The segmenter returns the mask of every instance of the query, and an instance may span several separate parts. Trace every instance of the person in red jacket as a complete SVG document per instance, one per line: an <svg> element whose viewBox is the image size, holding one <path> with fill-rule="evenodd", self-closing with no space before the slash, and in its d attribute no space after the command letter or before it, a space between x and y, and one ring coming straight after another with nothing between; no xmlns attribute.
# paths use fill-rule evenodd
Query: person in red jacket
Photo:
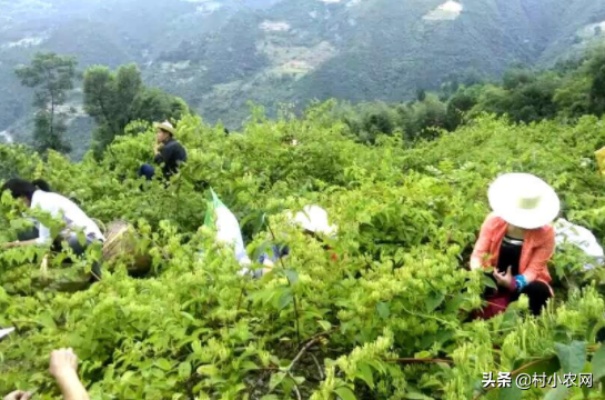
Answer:
<svg viewBox="0 0 605 400"><path fill-rule="evenodd" d="M543 180L533 175L525 173L510 173L501 176L493 182L488 191L489 202L493 211L484 220L470 260L470 268L474 270L491 267L495 270L489 275L497 285L497 290L487 290L485 294L488 305L476 317L489 318L505 310L510 303L517 300L522 293L528 296L530 309L534 315L539 315L549 299L553 297L554 293L550 285L551 279L547 265L555 250L555 232L552 223L560 212L560 201L555 191Z"/></svg>

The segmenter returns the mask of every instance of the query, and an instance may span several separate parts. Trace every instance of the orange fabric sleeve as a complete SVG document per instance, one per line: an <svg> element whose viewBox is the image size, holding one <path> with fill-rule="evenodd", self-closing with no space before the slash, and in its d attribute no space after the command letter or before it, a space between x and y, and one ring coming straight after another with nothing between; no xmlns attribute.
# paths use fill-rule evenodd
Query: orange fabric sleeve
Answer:
<svg viewBox="0 0 605 400"><path fill-rule="evenodd" d="M471 258L471 266L475 264L483 266L483 258L489 250L489 246L491 241L491 232L495 216L491 212L485 219L481 227L480 233L478 238L475 244Z"/></svg>
<svg viewBox="0 0 605 400"><path fill-rule="evenodd" d="M527 283L534 281L538 278L548 273L548 263L555 251L555 232L553 227L548 226L543 233L540 244L536 249L528 263L527 269L522 274L526 279Z"/></svg>

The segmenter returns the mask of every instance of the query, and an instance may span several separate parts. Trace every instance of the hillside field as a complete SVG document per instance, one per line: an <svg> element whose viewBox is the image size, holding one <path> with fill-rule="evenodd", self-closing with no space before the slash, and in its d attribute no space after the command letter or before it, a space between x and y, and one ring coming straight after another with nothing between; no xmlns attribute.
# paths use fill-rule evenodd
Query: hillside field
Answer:
<svg viewBox="0 0 605 400"><path fill-rule="evenodd" d="M0 253L0 326L15 326L18 330L0 343L0 394L20 389L37 389L40 399L60 398L47 372L48 354L54 348L73 347L81 359L80 374L93 399L451 399L602 399L599 381L605 374L605 349L595 342L595 334L604 324L604 270L582 271L583 255L570 248L556 254L550 266L558 296L539 319L529 315L526 298L512 305L507 312L488 321L464 322L469 312L481 305L482 276L463 269L487 209L486 187L500 172L529 171L550 182L563 200L569 219L592 230L599 239L605 236L605 207L602 178L596 171L592 153L603 145L605 119L586 116L573 126L550 121L523 127L484 114L464 128L406 149L395 137L379 137L375 146L360 145L345 135L345 125L327 117L333 102L311 106L302 118L267 120L259 109L241 133L225 136L221 127L206 126L196 117L187 116L178 123L178 137L189 150L189 163L167 190L157 181L142 189L135 173L139 164L149 159L154 132L118 137L99 163L89 156L75 164L53 152L45 162L21 146L0 146L2 175L47 179L56 191L77 199L88 214L106 224L122 217L134 223L142 239L139 247L153 255L153 269L147 277L128 277L124 261L105 265L102 281L83 291L58 291L57 285L75 280L91 269L89 260L61 268L62 255L54 257L45 276L39 265L43 250L8 250ZM231 250L213 244L213 233L202 227L208 195L195 187L194 182L206 180L240 221L251 258L275 241L289 243L292 255L261 280L242 278ZM483 373L515 370L514 374L547 372L594 373L594 389L559 386L544 396L547 389L496 388L480 394ZM332 261L320 245L288 224L281 216L284 209L297 210L310 203L322 205L339 228L339 236L330 243L340 258ZM5 196L0 221L0 241L11 240L21 223ZM93 249L88 260L99 256L99 249Z"/></svg>

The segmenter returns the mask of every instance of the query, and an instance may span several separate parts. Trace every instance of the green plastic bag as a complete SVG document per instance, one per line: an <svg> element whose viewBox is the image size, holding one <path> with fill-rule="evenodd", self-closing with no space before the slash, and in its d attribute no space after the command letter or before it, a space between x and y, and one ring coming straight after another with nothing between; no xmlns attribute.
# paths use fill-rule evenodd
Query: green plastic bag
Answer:
<svg viewBox="0 0 605 400"><path fill-rule="evenodd" d="M227 208L218 197L212 188L210 188L210 197L207 201L208 206L206 212L204 222L204 226L213 229L216 227L216 209L223 207Z"/></svg>

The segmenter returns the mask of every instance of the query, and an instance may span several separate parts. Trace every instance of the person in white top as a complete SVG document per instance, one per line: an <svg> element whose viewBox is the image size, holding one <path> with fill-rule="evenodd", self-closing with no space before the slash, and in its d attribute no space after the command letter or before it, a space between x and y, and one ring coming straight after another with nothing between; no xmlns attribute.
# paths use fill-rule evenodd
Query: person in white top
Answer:
<svg viewBox="0 0 605 400"><path fill-rule="evenodd" d="M67 242L77 256L82 255L90 244L97 242L104 242L105 238L96 223L89 218L73 201L59 194L40 190L31 182L20 179L11 179L5 183L0 191L1 194L6 190L10 191L13 198L20 199L31 209L37 209L47 213L53 218L61 218L66 225L59 236ZM31 245L49 245L57 238L51 237L50 229L40 222L38 228L39 232L38 237L24 241L16 241L4 244L3 248L12 248ZM83 246L78 239L78 232L83 232L86 238L86 242ZM93 270L94 275L100 276L99 265L95 263Z"/></svg>
<svg viewBox="0 0 605 400"><path fill-rule="evenodd" d="M572 223L563 218L558 218L554 224L556 242L557 246L562 246L567 243L574 245L583 251L586 255L594 260L596 264L602 266L605 260L605 255L603 249L594 235L591 231L581 226ZM587 263L583 266L585 270L593 269L596 267L591 263Z"/></svg>

